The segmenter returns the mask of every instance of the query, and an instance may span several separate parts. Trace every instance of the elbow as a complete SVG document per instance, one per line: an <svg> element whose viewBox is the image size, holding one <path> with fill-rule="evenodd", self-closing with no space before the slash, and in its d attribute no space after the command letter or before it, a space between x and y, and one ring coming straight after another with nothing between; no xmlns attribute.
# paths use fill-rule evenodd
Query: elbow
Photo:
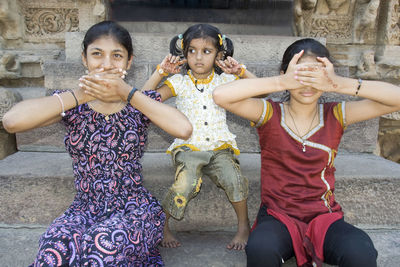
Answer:
<svg viewBox="0 0 400 267"><path fill-rule="evenodd" d="M221 90L218 89L218 88L213 91L213 100L215 103L217 105L224 108L225 106L224 97L221 91Z"/></svg>
<svg viewBox="0 0 400 267"><path fill-rule="evenodd" d="M4 129L9 133L16 133L17 131L17 124L15 123L16 121L11 118L13 117L8 114L10 113L5 113L3 117L2 122Z"/></svg>
<svg viewBox="0 0 400 267"><path fill-rule="evenodd" d="M181 127L181 130L179 134L178 138L185 140L189 139L190 138L192 134L193 128L190 122L188 120L187 124L184 125L186 126Z"/></svg>

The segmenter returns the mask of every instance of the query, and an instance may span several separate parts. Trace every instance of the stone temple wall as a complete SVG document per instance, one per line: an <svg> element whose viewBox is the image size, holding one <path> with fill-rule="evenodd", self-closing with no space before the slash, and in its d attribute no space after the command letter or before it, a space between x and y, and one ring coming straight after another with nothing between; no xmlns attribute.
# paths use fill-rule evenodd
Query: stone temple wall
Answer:
<svg viewBox="0 0 400 267"><path fill-rule="evenodd" d="M389 82L400 85L400 0L294 0L294 22L293 27L295 35L299 36L320 37L325 37L328 46L336 65L349 67L349 76L354 77L360 77L364 79L375 79ZM400 112L387 115L380 118L380 127L378 140L377 153L396 162L400 162Z"/></svg>
<svg viewBox="0 0 400 267"><path fill-rule="evenodd" d="M15 136L8 134L3 128L1 122L3 115L13 104L21 99L21 95L40 96L40 88L44 88L44 76L42 68L42 63L48 60L64 59L65 55L65 32L85 31L92 25L107 18L108 0L0 0L0 7L0 159L16 151Z"/></svg>

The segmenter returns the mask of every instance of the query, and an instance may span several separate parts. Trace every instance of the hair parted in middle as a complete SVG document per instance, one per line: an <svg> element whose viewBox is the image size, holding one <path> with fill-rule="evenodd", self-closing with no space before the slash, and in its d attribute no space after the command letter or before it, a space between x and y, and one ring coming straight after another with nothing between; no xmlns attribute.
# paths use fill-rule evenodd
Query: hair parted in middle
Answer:
<svg viewBox="0 0 400 267"><path fill-rule="evenodd" d="M196 24L191 26L182 34L176 35L170 42L170 53L173 55L182 57L187 58L190 42L194 39L207 39L211 40L213 44L217 49L217 54L221 52L223 53L222 60L224 60L229 56L233 56L234 49L232 40L223 35L218 28L212 25L208 24ZM215 66L215 71L219 74L223 72L219 67ZM187 70L190 68L188 64L185 65Z"/></svg>

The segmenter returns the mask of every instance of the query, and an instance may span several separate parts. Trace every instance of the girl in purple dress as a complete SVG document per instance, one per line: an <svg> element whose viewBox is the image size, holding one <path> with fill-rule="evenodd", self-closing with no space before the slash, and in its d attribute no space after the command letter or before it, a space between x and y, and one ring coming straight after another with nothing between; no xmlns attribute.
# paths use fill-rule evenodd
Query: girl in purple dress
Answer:
<svg viewBox="0 0 400 267"><path fill-rule="evenodd" d="M165 215L159 203L142 184L141 166L140 162L147 139L147 131L150 120L173 136L185 139L190 138L192 126L184 115L174 108L160 102L161 98L155 91L141 92L127 84L123 79L132 62L132 42L129 33L115 22L105 21L92 26L87 32L83 42L82 60L89 73L80 79L79 89L62 92L57 90L52 96L22 101L16 105L4 116L3 123L8 132L19 132L51 124L61 120L66 127L65 146L72 159L77 193L73 202L66 212L54 221L40 238L38 255L32 266L162 266L163 262L157 247L162 238Z"/></svg>

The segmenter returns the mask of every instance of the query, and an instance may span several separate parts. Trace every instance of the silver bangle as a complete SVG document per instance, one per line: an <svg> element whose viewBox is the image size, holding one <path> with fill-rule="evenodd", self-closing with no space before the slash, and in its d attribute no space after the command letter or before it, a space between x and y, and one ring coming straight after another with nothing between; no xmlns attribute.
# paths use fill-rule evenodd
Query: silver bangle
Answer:
<svg viewBox="0 0 400 267"><path fill-rule="evenodd" d="M64 104L61 97L58 93L54 93L53 95L55 95L58 99L60 103L62 108L62 112L60 114L63 118L66 114L65 113Z"/></svg>

